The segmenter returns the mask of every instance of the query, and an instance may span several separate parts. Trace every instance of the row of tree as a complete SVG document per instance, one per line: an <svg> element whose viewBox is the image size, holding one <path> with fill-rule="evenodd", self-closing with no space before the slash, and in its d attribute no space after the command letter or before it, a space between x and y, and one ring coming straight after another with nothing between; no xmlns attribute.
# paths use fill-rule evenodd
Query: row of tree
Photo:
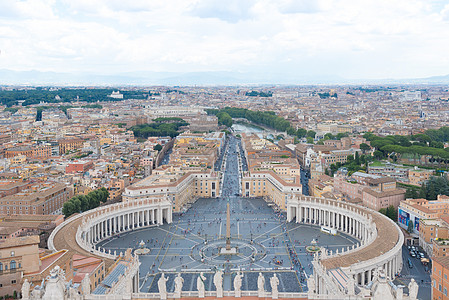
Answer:
<svg viewBox="0 0 449 300"><path fill-rule="evenodd" d="M109 193L106 188L102 187L102 188L95 190L91 192L86 195L78 195L73 197L68 201L64 203L62 211L66 218L76 213L81 213L88 210L98 207L101 203L105 203L109 197Z"/></svg>
<svg viewBox="0 0 449 300"><path fill-rule="evenodd" d="M162 120L158 120L158 122L151 123L147 124L137 125L130 128L133 132L134 136L140 138L147 138L153 136L167 136L174 137L179 135L179 131L180 127L190 125L185 121L181 119L179 120L174 120L170 123L166 123Z"/></svg>
<svg viewBox="0 0 449 300"><path fill-rule="evenodd" d="M406 191L405 198L411 198L416 199L421 198L429 200L436 200L438 195L445 195L449 196L449 180L444 176L432 176L429 180L422 184L420 188L411 186L407 187Z"/></svg>
<svg viewBox="0 0 449 300"><path fill-rule="evenodd" d="M51 90L39 87L33 90L0 90L0 103L9 107L17 104L19 100L24 100L23 106L34 104L39 104L40 102L51 103L70 102L76 99L89 102L106 101L116 101L122 99L115 99L108 96L112 93L113 89L67 89ZM121 91L125 99L142 99L148 96L148 92L142 91Z"/></svg>
<svg viewBox="0 0 449 300"><path fill-rule="evenodd" d="M225 121L228 117L226 116L228 115L232 118L244 118L253 123L269 127L279 131L285 131L290 127L290 123L282 117L277 116L274 112L270 111L254 111L243 108L229 107L221 109L207 109L206 112L211 115L217 115L217 116L221 113L226 113L227 115L220 114L225 117Z"/></svg>
<svg viewBox="0 0 449 300"><path fill-rule="evenodd" d="M339 169L343 167L345 167L348 171L348 175L350 175L355 172L360 171L366 171L367 166L369 162L373 161L373 157L370 155L363 155L365 154L360 155L357 151L354 156L350 154L347 158L347 162L343 164L339 162L334 163L336 164L331 164L327 170L326 171L327 175L332 176Z"/></svg>
<svg viewBox="0 0 449 300"><path fill-rule="evenodd" d="M255 97L272 97L272 92L270 91L266 92L260 91L254 91L254 90L250 92L246 92L245 94L246 96Z"/></svg>
<svg viewBox="0 0 449 300"><path fill-rule="evenodd" d="M393 205L388 206L390 207L384 208L382 208L378 211L381 213L385 215L395 222L397 222L397 211Z"/></svg>
<svg viewBox="0 0 449 300"><path fill-rule="evenodd" d="M444 149L444 143L449 141L449 127L442 127L437 130L428 130L423 134L410 135L406 136L396 135L381 137L375 135L371 133L367 133L363 136L370 141L372 147L376 148L374 155L377 159L390 158L396 161L400 159L405 155L414 161L414 164L420 164L422 156L427 156L424 163L438 164L439 165L443 164L447 167L449 164L449 148Z"/></svg>

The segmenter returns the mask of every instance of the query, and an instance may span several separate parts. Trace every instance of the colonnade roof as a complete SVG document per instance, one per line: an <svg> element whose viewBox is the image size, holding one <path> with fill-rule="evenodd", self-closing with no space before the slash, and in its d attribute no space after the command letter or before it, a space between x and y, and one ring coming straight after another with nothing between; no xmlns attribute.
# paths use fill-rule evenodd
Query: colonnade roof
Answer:
<svg viewBox="0 0 449 300"><path fill-rule="evenodd" d="M372 213L366 210L365 212L372 215L372 219L376 226L377 230L377 237L371 244L357 251L346 254L342 254L337 256L321 260L324 267L329 270L331 269L349 267L354 264L376 258L386 253L395 247L398 242L400 237L399 232L394 224L384 216L377 213ZM363 211L365 209L361 208L359 209Z"/></svg>
<svg viewBox="0 0 449 300"><path fill-rule="evenodd" d="M114 260L101 257L87 251L80 247L76 241L76 233L78 228L81 224L83 218L78 218L69 222L65 225L55 234L53 243L57 251L65 249L69 251L69 255L71 256L75 254L78 254L86 256L92 256L103 260L105 264L106 269L107 269L114 264ZM89 216L89 214L85 216Z"/></svg>

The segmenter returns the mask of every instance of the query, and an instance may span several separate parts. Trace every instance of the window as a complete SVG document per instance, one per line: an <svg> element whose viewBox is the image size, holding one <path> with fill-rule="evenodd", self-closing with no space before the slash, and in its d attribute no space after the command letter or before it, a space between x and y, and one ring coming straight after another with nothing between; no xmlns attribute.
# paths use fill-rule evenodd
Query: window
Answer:
<svg viewBox="0 0 449 300"><path fill-rule="evenodd" d="M11 283L12 284L16 284L16 280L12 280Z"/></svg>
<svg viewBox="0 0 449 300"><path fill-rule="evenodd" d="M3 271L3 265L4 264L0 263L0 272Z"/></svg>
<svg viewBox="0 0 449 300"><path fill-rule="evenodd" d="M14 260L13 259L10 263L10 269L12 270L16 269L16 261Z"/></svg>
<svg viewBox="0 0 449 300"><path fill-rule="evenodd" d="M447 288L444 288L443 291L444 295L447 296Z"/></svg>

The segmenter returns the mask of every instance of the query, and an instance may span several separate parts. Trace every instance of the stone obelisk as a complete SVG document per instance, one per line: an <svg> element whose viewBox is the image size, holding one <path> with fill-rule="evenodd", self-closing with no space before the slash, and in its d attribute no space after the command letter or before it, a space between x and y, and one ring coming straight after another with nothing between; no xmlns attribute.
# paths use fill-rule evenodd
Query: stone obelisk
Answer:
<svg viewBox="0 0 449 300"><path fill-rule="evenodd" d="M227 215L226 232L226 250L229 251L231 250L230 237L230 206L228 201L227 206Z"/></svg>

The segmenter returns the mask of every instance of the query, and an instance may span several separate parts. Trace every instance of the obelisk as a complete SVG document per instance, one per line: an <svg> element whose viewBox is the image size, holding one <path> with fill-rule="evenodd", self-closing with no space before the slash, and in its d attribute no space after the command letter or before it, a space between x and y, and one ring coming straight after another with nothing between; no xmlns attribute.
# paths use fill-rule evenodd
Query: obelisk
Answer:
<svg viewBox="0 0 449 300"><path fill-rule="evenodd" d="M228 201L227 206L227 216L226 233L226 250L229 251L231 250L230 237L230 206Z"/></svg>

